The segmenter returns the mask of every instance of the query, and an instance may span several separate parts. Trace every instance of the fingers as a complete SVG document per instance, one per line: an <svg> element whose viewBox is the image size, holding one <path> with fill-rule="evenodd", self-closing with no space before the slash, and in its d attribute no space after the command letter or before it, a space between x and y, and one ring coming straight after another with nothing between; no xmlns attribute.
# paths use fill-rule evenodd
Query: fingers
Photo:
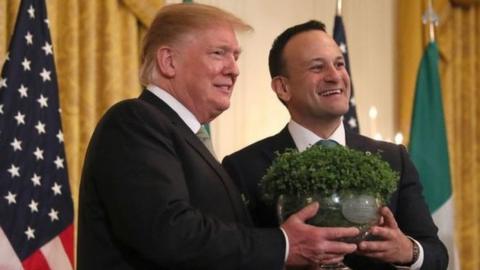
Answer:
<svg viewBox="0 0 480 270"><path fill-rule="evenodd" d="M358 244L358 253L362 255L390 263L401 262L409 262L412 257L412 241L401 232L393 218L388 215L392 212L386 208L382 209L382 213L385 217L385 223L389 225L384 227L376 226L372 227L370 231L372 235L378 236L381 240L377 241L363 241Z"/></svg>
<svg viewBox="0 0 480 270"><path fill-rule="evenodd" d="M353 237L357 236L360 232L358 228L352 227L345 228L331 227L323 227L325 228L321 228L321 233L323 237L323 238L331 240L336 240L349 237Z"/></svg>
<svg viewBox="0 0 480 270"><path fill-rule="evenodd" d="M389 246L388 242L380 241L376 241L372 242L368 241L365 241L358 244L358 254L361 255L372 258L387 262L392 262L393 258L395 258L398 254L393 246Z"/></svg>
<svg viewBox="0 0 480 270"><path fill-rule="evenodd" d="M368 232L370 235L375 236L378 241L378 237L379 238L385 241L391 240L399 236L397 234L402 234L394 217L392 213L388 207L382 207L379 211L381 216L377 225L371 227Z"/></svg>
<svg viewBox="0 0 480 270"><path fill-rule="evenodd" d="M308 219L313 217L318 211L319 207L319 203L317 202L313 202L302 209L293 215L291 215L299 219L304 222L305 221Z"/></svg>
<svg viewBox="0 0 480 270"><path fill-rule="evenodd" d="M363 241L358 244L358 249L363 252L370 253L382 252L388 249L389 245L390 244L386 241Z"/></svg>
<svg viewBox="0 0 480 270"><path fill-rule="evenodd" d="M391 239L395 237L396 231L386 227L373 226L369 231L370 234L377 237L378 239L378 237L385 240Z"/></svg>
<svg viewBox="0 0 480 270"><path fill-rule="evenodd" d="M380 215L380 217L377 224L380 226L383 226L384 224L384 217Z"/></svg>
<svg viewBox="0 0 480 270"><path fill-rule="evenodd" d="M321 262L322 263L331 263L341 261L344 255L357 251L357 245L343 242L339 239L356 236L361 232L356 228L325 228L313 226L305 223L305 221L314 216L317 212L319 208L318 202L314 202L289 217L281 226L288 238L289 248L289 254L287 260L287 265L302 265L306 261L313 263Z"/></svg>
<svg viewBox="0 0 480 270"><path fill-rule="evenodd" d="M410 262L412 256L408 254L404 254L404 252L396 246L383 247L377 246L375 247L369 246L364 251L363 247L359 247L358 254L361 255L372 258L382 261L390 263L399 263Z"/></svg>
<svg viewBox="0 0 480 270"><path fill-rule="evenodd" d="M330 257L327 257L321 260L319 264L333 264L342 262L344 258L344 256L334 256Z"/></svg>
<svg viewBox="0 0 480 270"><path fill-rule="evenodd" d="M397 229L398 227L398 225L395 219L393 214L388 207L383 207L380 209L380 213L384 220L383 225L384 226L389 227L393 229Z"/></svg>
<svg viewBox="0 0 480 270"><path fill-rule="evenodd" d="M359 230L355 228L325 228L317 227L302 223L289 218L282 226L287 235L289 244L289 249L290 251L287 260L287 265L300 265L306 260L310 262L314 262L319 261L319 256L321 257L321 261L325 260L329 261L332 260L334 261L345 255L356 251L357 247L356 245L343 242L337 239L358 235Z"/></svg>
<svg viewBox="0 0 480 270"><path fill-rule="evenodd" d="M316 248L315 251L325 254L342 255L351 253L357 250L357 246L355 244L342 242L335 240L323 240L323 242L314 247Z"/></svg>
<svg viewBox="0 0 480 270"><path fill-rule="evenodd" d="M343 255L329 254L321 254L314 257L314 259L309 262L314 265L331 264L338 263L342 261L343 261L344 257Z"/></svg>
<svg viewBox="0 0 480 270"><path fill-rule="evenodd" d="M303 255L310 260L319 260L323 263L326 263L323 261L335 261L340 260L346 254L352 253L356 251L357 247L355 244L347 243L337 240L342 237L358 234L358 230L354 228L320 228L316 227L309 233L309 238L314 241L310 243L305 243L302 249L306 251Z"/></svg>
<svg viewBox="0 0 480 270"><path fill-rule="evenodd" d="M370 251L362 251L360 250L356 253L363 256L377 259L381 259L386 257L387 252L383 251L378 251L374 252Z"/></svg>

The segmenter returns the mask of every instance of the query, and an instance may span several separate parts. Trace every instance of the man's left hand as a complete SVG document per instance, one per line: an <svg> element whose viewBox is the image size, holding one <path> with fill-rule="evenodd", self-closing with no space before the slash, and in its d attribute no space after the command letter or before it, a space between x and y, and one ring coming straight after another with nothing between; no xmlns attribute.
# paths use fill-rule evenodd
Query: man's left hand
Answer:
<svg viewBox="0 0 480 270"><path fill-rule="evenodd" d="M379 224L370 228L370 234L381 240L369 241L363 241L358 244L358 249L357 253L369 257L381 260L388 263L397 264L407 264L412 263L413 253L413 243L399 228L393 214L388 207L382 207L380 210L381 220Z"/></svg>

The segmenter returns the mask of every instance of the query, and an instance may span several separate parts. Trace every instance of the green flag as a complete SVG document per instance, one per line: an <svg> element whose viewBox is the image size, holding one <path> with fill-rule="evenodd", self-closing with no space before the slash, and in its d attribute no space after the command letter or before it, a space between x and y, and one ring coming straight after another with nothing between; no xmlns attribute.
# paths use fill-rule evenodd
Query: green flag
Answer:
<svg viewBox="0 0 480 270"><path fill-rule="evenodd" d="M449 269L455 269L456 253L454 249L454 212L449 163L448 148L441 92L440 78L438 69L439 55L438 48L435 42L430 42L427 47L422 58L417 76L416 89L410 134L410 141L409 148L412 159L418 170L421 182L424 188L424 195L433 218L436 224L439 228L439 236L446 246L449 252L450 261L450 265Z"/></svg>
<svg viewBox="0 0 480 270"><path fill-rule="evenodd" d="M440 79L438 69L438 49L436 43L429 43L421 62L417 78L413 116L410 134L411 138L409 147L412 158L419 172L421 180L425 190L425 195L429 208L432 213L439 209L451 196L451 188L449 162L447 142L441 93Z"/></svg>

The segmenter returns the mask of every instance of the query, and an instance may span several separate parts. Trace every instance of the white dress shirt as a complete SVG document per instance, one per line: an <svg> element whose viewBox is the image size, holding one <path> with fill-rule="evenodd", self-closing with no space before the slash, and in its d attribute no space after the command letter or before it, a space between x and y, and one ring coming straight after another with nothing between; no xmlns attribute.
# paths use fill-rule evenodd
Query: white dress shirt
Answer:
<svg viewBox="0 0 480 270"><path fill-rule="evenodd" d="M145 88L167 104L170 108L176 112L183 121L192 131L195 134L200 130L201 124L193 114L186 107L167 92L154 84L150 84Z"/></svg>
<svg viewBox="0 0 480 270"><path fill-rule="evenodd" d="M345 131L342 120L337 128L329 138L323 138L317 135L311 131L292 120L288 123L288 129L292 137L297 148L301 152L307 148L313 145L320 140L330 139L335 141L342 146L346 146Z"/></svg>

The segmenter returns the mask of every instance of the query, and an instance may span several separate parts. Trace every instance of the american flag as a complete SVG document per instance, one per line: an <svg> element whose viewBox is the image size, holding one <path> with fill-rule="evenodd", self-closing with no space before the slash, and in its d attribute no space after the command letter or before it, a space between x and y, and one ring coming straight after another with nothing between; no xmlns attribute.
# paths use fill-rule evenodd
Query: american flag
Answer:
<svg viewBox="0 0 480 270"><path fill-rule="evenodd" d="M23 0L20 6L14 31L0 77L0 269L73 269L73 205L68 182L68 177L61 125L58 93L52 46L44 0Z"/></svg>
<svg viewBox="0 0 480 270"><path fill-rule="evenodd" d="M340 48L344 57L347 70L351 78L350 66L349 62L347 42L343 21L342 17L338 15L335 15L333 35L334 39ZM345 128L350 131L357 133L359 133L359 124L357 116L355 99L354 95L354 91L353 82L351 84L351 97L349 103L349 108L348 112L344 115L343 120Z"/></svg>

